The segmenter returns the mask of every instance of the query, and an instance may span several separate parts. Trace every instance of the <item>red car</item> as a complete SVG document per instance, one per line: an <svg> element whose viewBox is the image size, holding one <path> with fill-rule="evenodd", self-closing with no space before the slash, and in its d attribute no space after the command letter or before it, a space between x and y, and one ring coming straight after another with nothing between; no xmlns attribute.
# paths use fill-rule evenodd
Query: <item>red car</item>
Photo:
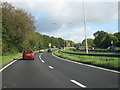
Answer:
<svg viewBox="0 0 120 90"><path fill-rule="evenodd" d="M30 59L34 60L34 54L33 50L25 50L23 53L23 59Z"/></svg>

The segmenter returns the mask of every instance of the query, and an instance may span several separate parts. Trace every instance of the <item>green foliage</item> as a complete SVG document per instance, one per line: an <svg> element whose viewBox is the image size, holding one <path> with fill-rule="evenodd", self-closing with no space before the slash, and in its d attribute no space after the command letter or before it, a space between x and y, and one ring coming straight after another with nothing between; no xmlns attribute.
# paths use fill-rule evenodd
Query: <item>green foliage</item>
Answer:
<svg viewBox="0 0 120 90"><path fill-rule="evenodd" d="M14 53L6 56L2 56L2 64L0 66L5 66L6 64L11 62L12 61L14 60L12 59L16 59L22 55L22 53Z"/></svg>
<svg viewBox="0 0 120 90"><path fill-rule="evenodd" d="M4 3L1 3L2 7L2 49L3 53L1 54L6 55L12 53L22 52L25 49L32 49L34 50L44 48L48 48L48 43L52 43L52 46L56 46L58 47L63 45L64 44L64 40L60 38L48 37L50 36L44 35L39 34L41 33L35 32L34 19L34 17L30 14L29 14L23 10L21 9L17 9L10 4L6 2L2 2Z"/></svg>
<svg viewBox="0 0 120 90"><path fill-rule="evenodd" d="M82 46L82 44L81 43L77 43L73 45L76 47Z"/></svg>
<svg viewBox="0 0 120 90"><path fill-rule="evenodd" d="M108 68L116 69L120 68L119 61L118 60L120 59L113 57L107 57L93 56L89 56L75 55L65 53L61 53L57 51L55 51L54 54L60 57L67 59L81 62L90 64L95 65L96 65Z"/></svg>
<svg viewBox="0 0 120 90"><path fill-rule="evenodd" d="M120 47L120 32L118 32L113 35L116 36L118 40L118 43L117 41L116 46Z"/></svg>
<svg viewBox="0 0 120 90"><path fill-rule="evenodd" d="M114 45L115 47L118 41L118 39L116 38L117 37L111 34L108 34L103 41L101 45L103 47L101 48L106 48L110 46L112 46L112 43L111 43L113 40L113 47Z"/></svg>
<svg viewBox="0 0 120 90"><path fill-rule="evenodd" d="M2 31L3 49L2 47L3 51L3 53L4 55L8 53L12 53L17 52L20 50L22 50L26 48L28 46L30 38L28 37L32 36L33 32L35 31L34 26L34 22L33 17L29 14L25 12L26 11L19 9L21 10L16 10L15 7L14 8L11 4L4 2L6 3L2 3L2 28L3 26Z"/></svg>
<svg viewBox="0 0 120 90"><path fill-rule="evenodd" d="M101 48L102 43L107 35L109 34L103 31L98 31L93 34L95 38L94 41L94 45L95 43L96 47Z"/></svg>
<svg viewBox="0 0 120 90"><path fill-rule="evenodd" d="M114 34L114 37L115 35L120 42L120 32L118 32Z"/></svg>
<svg viewBox="0 0 120 90"><path fill-rule="evenodd" d="M90 46L94 47L95 46L94 41L94 39L88 38L87 39L88 46ZM82 45L85 46L86 44L86 40L85 38L82 42Z"/></svg>
<svg viewBox="0 0 120 90"><path fill-rule="evenodd" d="M108 51L105 49L96 49L96 51L90 51L87 53L92 54L106 54L115 55L113 54L117 55L120 55L120 53L118 52L101 52L104 51ZM65 52L78 53L86 54L86 51L83 51L71 49L65 49L61 51Z"/></svg>
<svg viewBox="0 0 120 90"><path fill-rule="evenodd" d="M106 32L102 31L98 31L93 34L95 38L94 40L94 44L95 44L97 48L106 48L113 45L114 46L118 46L119 48L120 44L120 32L113 34L109 34ZM113 43L114 44L111 43L112 41Z"/></svg>

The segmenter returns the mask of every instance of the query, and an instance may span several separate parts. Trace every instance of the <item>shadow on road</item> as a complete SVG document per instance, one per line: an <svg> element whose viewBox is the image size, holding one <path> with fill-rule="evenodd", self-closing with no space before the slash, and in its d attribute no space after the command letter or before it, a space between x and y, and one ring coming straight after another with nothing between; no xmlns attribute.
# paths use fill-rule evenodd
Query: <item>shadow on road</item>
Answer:
<svg viewBox="0 0 120 90"><path fill-rule="evenodd" d="M29 61L33 61L33 59L25 59L21 58L16 60L24 61L22 60Z"/></svg>

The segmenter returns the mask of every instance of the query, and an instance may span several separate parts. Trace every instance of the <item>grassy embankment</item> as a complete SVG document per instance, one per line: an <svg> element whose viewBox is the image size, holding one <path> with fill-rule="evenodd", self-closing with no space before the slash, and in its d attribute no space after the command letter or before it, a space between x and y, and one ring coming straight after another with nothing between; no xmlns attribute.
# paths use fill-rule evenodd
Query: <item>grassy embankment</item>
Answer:
<svg viewBox="0 0 120 90"><path fill-rule="evenodd" d="M95 65L103 67L112 69L116 69L116 70L120 69L120 62L118 62L119 58L113 57L108 57L94 56L88 56L76 55L63 53L56 51L55 50L54 54L60 57L67 59L76 61L89 64ZM67 51L69 50L64 50Z"/></svg>

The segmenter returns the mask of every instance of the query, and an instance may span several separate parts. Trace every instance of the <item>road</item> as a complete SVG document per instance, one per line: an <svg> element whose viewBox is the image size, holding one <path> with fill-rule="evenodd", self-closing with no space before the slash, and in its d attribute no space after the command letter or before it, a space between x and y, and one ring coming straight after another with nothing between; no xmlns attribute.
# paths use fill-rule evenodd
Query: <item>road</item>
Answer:
<svg viewBox="0 0 120 90"><path fill-rule="evenodd" d="M2 78L3 88L118 88L118 73L113 72L95 68L79 64L71 62L69 62L59 58L57 58L50 53L45 52L41 55L40 53L35 53L35 60L24 60L20 59L18 60L13 64L9 66L9 67L2 71Z"/></svg>

